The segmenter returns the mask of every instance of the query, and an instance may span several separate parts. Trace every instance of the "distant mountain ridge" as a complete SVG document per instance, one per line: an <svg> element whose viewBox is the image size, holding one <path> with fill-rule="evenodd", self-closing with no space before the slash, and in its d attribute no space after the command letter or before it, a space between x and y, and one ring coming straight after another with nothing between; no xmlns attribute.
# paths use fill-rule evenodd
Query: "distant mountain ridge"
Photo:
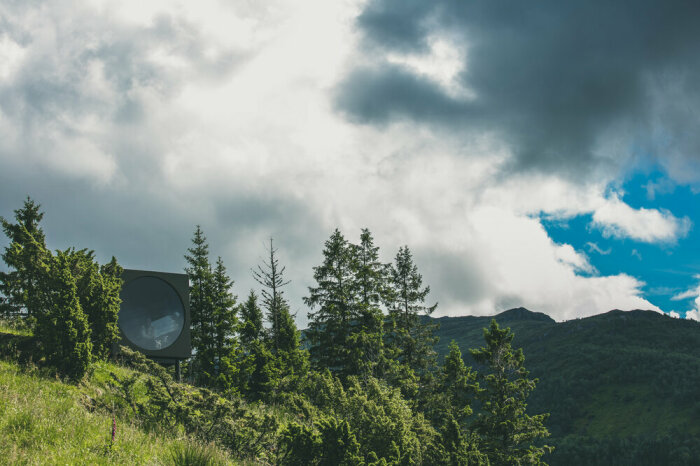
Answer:
<svg viewBox="0 0 700 466"><path fill-rule="evenodd" d="M654 462L639 463L639 458L654 458L643 451L676 448L668 442L684 442L697 450L700 444L700 322L674 318L654 311L642 310L625 311L615 310L592 316L557 323L546 314L516 307L493 316L472 316L427 318L441 325L436 333L440 338L436 348L441 362L451 340L455 340L460 346L466 363L478 369L467 350L483 346L483 330L493 318L504 327L510 327L515 334L513 347L523 347L526 367L539 382L529 401L528 411L533 414L545 412L552 413L547 423L552 436L547 442L559 447L548 461L552 464L659 464ZM625 457L617 455L615 441L639 452L637 456ZM612 456L604 462L599 457L603 443ZM698 464L698 462L679 460L679 464Z"/></svg>

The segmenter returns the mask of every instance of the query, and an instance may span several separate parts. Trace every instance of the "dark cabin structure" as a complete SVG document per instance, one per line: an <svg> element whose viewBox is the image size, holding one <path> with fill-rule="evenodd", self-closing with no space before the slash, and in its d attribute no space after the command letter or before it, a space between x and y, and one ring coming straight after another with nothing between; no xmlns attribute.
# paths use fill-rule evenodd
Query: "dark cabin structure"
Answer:
<svg viewBox="0 0 700 466"><path fill-rule="evenodd" d="M139 351L157 362L168 365L175 364L179 373L180 361L191 356L190 314L189 301L189 280L186 274L127 269L124 269L122 276L123 283L120 295L122 302L120 308L118 322L121 340L120 344Z"/></svg>

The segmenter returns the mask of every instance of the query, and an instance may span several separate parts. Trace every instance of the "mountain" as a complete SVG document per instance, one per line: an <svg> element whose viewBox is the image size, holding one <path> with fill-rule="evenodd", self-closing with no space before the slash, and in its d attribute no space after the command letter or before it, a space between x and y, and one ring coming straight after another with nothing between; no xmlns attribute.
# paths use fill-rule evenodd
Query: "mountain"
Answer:
<svg viewBox="0 0 700 466"><path fill-rule="evenodd" d="M652 311L625 311L615 310L595 316L558 323L545 314L517 307L492 317L445 317L433 319L441 325L437 335L441 338L435 349L443 356L451 340L455 340L461 348L467 363L479 370L467 350L483 346L483 331L492 318L515 333L513 346L523 348L530 376L540 380L529 400L528 411L533 414L544 412L552 413L547 423L552 436L547 442L558 447L549 460L553 464L663 464L654 459L667 463L670 454L686 455L694 461L687 462L680 457L674 464L697 464L700 460L700 322L672 318ZM663 449L670 449L665 457L656 457ZM630 455L634 449L636 457L619 456ZM602 460L604 451L610 457Z"/></svg>

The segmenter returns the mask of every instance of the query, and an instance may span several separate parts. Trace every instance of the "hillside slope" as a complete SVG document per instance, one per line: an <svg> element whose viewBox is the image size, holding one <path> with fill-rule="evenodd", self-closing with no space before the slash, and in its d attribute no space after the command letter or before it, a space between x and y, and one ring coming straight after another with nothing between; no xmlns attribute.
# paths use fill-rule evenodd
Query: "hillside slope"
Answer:
<svg viewBox="0 0 700 466"><path fill-rule="evenodd" d="M552 436L548 443L561 446L555 457L565 454L573 437L579 445L583 439L594 443L623 440L634 443L683 442L691 444L691 451L700 444L700 323L672 318L652 311L613 311L587 318L558 323L545 315L520 308L507 311L493 317L503 326L510 327L515 334L514 347L522 347L531 376L539 378L540 382L530 398L529 409L531 413L550 412L551 416L547 423ZM449 342L454 339L462 348L467 364L473 363L467 349L482 346L482 329L488 325L492 317L446 317L435 319L440 325L437 351L442 355L446 354Z"/></svg>
<svg viewBox="0 0 700 466"><path fill-rule="evenodd" d="M150 465L171 464L185 452L203 450L217 464L228 464L227 455L213 447L200 445L178 432L166 433L146 430L131 419L117 412L115 438L112 444L112 414L105 408L111 395L105 389L112 373L123 375L129 371L112 363L99 362L94 364L88 376L79 384L67 383L53 376L50 371L38 368L30 362L18 363L13 356L19 347L33 344L31 337L15 333L7 333L8 329L0 328L0 464L99 464ZM101 407L94 402L99 398Z"/></svg>

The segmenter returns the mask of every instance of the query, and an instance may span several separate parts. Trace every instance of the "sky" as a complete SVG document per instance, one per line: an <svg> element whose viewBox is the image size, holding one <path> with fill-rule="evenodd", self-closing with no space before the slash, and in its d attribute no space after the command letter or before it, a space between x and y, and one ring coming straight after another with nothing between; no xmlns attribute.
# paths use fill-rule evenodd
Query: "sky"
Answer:
<svg viewBox="0 0 700 466"><path fill-rule="evenodd" d="M196 225L202 225L213 259L221 255L235 283L233 290L242 300L256 284L250 274L266 255L265 244L272 236L290 281L285 293L301 327L308 323L302 298L313 284L313 267L321 263L323 244L336 227L356 243L363 227L371 230L383 261L392 261L400 246L408 245L438 307L435 315L490 315L520 305L562 321L614 310L648 309L700 321L700 130L700 72L698 3L675 1L526 2L381 0L157 1L5 1L0 4L0 215L9 219L28 195L42 205L47 242L51 248L88 247L104 262L114 255L127 268L180 272Z"/></svg>

